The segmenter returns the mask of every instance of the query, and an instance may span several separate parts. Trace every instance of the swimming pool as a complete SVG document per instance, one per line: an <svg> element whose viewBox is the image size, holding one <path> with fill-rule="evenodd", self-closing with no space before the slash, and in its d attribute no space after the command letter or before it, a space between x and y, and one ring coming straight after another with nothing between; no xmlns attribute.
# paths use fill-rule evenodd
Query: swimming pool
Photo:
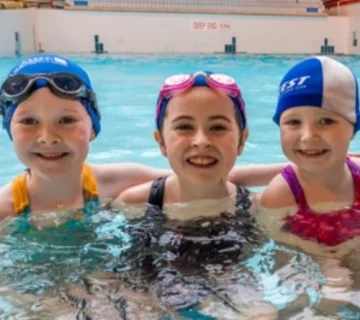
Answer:
<svg viewBox="0 0 360 320"><path fill-rule="evenodd" d="M154 109L158 91L165 77L175 73L189 72L204 70L227 73L235 77L240 85L247 105L250 133L243 155L238 159L237 163L262 163L281 162L285 160L279 144L278 129L271 119L276 102L277 86L283 73L292 65L304 57L300 56L222 56L191 55L177 56L138 55L140 56L72 56L74 60L79 63L88 71L98 96L102 117L102 132L92 144L88 161L93 163L112 162L138 162L162 168L168 167L167 160L161 154L152 137L154 126ZM98 254L107 254L108 264L118 255L127 238L117 230L116 225L122 225L123 221L119 216L114 224L112 216L105 214L97 217L101 222L93 226L94 234L83 238L79 235L78 244L70 243L63 245L68 233L50 235L45 232L41 235L46 241L26 239L11 239L16 242L0 247L1 260L0 267L2 272L8 272L9 279L19 283L17 290L21 292L41 294L42 290L52 285L51 281L66 282L76 281L85 271L84 264L97 264ZM0 135L0 144L3 150L0 160L0 184L4 184L24 169L12 152L12 146L4 130ZM314 296L311 290L316 293L316 286L292 289L288 288L280 294L278 290L278 279L270 274L263 273L263 286L267 288L267 295L280 306L287 303L286 298L298 291L307 291L309 298ZM255 273L269 269L273 258L269 251L274 251L274 246L249 261ZM307 260L292 252L287 253L294 258L293 264L297 266L297 270L306 270L316 276L316 265L309 265ZM4 78L11 67L17 62L17 58L2 58L0 62L0 82ZM360 72L360 61L355 57L339 57L340 60L353 69L359 78ZM49 260L46 249L57 247L57 238L62 243L61 250ZM355 151L360 151L360 141L354 139L351 148ZM102 245L102 240L109 240L109 234L116 244L112 247L107 244ZM33 261L37 267L29 274L28 269ZM18 251L8 252L9 245L15 245ZM41 265L43 251L47 262ZM34 285L35 278L37 283L33 288L29 288L30 284ZM13 308L10 302L9 311ZM42 283L39 277L42 273ZM287 252L280 248L278 251ZM23 240L28 241L22 245ZM16 274L13 267L17 268Z"/></svg>

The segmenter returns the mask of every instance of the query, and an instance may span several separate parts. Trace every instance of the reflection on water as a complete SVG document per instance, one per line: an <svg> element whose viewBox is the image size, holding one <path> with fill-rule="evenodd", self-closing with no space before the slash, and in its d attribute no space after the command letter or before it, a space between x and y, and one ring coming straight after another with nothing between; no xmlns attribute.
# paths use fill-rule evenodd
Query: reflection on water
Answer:
<svg viewBox="0 0 360 320"><path fill-rule="evenodd" d="M124 225L125 221L123 217L110 211L101 211L90 217L86 217L82 220L70 220L65 224L50 228L36 229L32 227L28 217L22 216L9 218L1 224L0 266L1 282L20 293L26 293L38 295L51 292L79 280L82 274L86 272L112 268L121 251L126 248L129 238L119 227ZM47 218L52 220L54 216L50 214Z"/></svg>
<svg viewBox="0 0 360 320"><path fill-rule="evenodd" d="M153 215L153 219L138 219L128 224L120 213L114 210L101 210L90 217L52 228L38 230L22 228L24 216L5 220L1 225L0 264L0 319L133 319L227 319L360 319L360 295L340 279L352 276L339 260L329 259L322 261L268 239L253 223L251 219L236 219L225 215L219 220L211 218L197 219L184 223L164 221L162 215ZM326 265L331 274L321 271L319 265Z"/></svg>

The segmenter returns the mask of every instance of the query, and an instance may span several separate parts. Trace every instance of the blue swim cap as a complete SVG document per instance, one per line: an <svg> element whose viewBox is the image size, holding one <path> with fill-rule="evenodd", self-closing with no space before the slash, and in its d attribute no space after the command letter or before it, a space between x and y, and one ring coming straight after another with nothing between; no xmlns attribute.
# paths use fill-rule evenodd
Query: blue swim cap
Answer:
<svg viewBox="0 0 360 320"><path fill-rule="evenodd" d="M316 56L305 59L294 66L286 73L280 84L278 103L273 119L275 123L279 124L281 115L285 111L290 108L297 107L313 107L322 108L339 114L353 124L355 133L360 129L359 95L358 90L358 82L355 76L351 70L343 64L331 58L324 56Z"/></svg>
<svg viewBox="0 0 360 320"><path fill-rule="evenodd" d="M58 55L48 54L36 54L25 59L12 69L7 77L24 74L31 75L41 74L60 73L70 73L80 78L84 84L89 89L93 91L89 77L85 71L78 65L70 60ZM92 106L90 101L81 98L80 101L84 106L92 121L92 126L96 136L97 136L101 129L100 118ZM12 139L10 131L10 122L17 105L8 106L6 109L0 105L1 108L5 113L3 121L3 126L6 130L11 140ZM48 86L47 82L39 79L32 90L36 90Z"/></svg>

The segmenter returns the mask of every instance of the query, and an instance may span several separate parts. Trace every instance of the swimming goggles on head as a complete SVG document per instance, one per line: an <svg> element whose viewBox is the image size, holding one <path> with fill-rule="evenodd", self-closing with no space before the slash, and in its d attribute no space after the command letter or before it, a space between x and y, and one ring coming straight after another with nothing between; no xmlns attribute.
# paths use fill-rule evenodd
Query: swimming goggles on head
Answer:
<svg viewBox="0 0 360 320"><path fill-rule="evenodd" d="M10 106L16 105L30 96L35 86L42 87L47 87L57 96L68 99L85 99L89 101L96 114L100 118L100 113L97 104L96 96L94 92L85 86L85 85L81 79L75 75L70 73L51 73L47 74L37 74L33 75L21 74L8 77L4 82L0 90L0 103L5 109Z"/></svg>
<svg viewBox="0 0 360 320"><path fill-rule="evenodd" d="M246 128L246 121L245 106L240 89L233 78L224 74L219 74L207 72L198 72L191 74L182 74L174 75L166 79L160 91L157 102L156 115L156 121L157 129L160 130L165 112L166 106L170 98L171 98L193 87L200 86L207 86L224 93L231 98L240 115L240 123L242 128Z"/></svg>

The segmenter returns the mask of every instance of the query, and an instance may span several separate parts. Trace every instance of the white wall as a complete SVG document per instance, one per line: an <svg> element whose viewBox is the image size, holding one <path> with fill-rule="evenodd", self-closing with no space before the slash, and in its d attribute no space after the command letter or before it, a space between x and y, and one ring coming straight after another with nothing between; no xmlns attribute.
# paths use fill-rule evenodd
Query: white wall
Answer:
<svg viewBox="0 0 360 320"><path fill-rule="evenodd" d="M349 18L349 31L350 37L348 53L351 54L355 54L360 55L360 3L357 3L353 4L340 6L339 8L331 8L331 14L338 14L344 16L348 16ZM353 45L353 41L352 41L354 31L356 34L357 41L357 45L355 48Z"/></svg>
<svg viewBox="0 0 360 320"><path fill-rule="evenodd" d="M0 11L0 43L7 43L0 47L0 55L14 54L14 29L20 31L23 44L23 52L28 52L34 50L34 39L32 35L32 26L36 23L36 40L46 52L73 53L88 53L94 50L94 35L98 34L105 49L111 53L156 53L165 52L188 53L206 53L223 52L225 43L230 43L233 36L237 37L237 51L249 53L288 54L311 54L320 52L320 48L325 38L329 38L329 45L335 46L336 53L348 53L351 34L349 30L349 19L345 17L324 17L241 15L178 14L162 13L139 13L87 11L55 10L49 9L31 10L6 10ZM194 22L210 22L217 23L218 30L194 30ZM227 27L219 30L220 23Z"/></svg>
<svg viewBox="0 0 360 320"><path fill-rule="evenodd" d="M16 10L0 10L0 55L5 56L11 56L15 54L15 32L20 32L21 48L23 53L33 53L35 50L36 27L37 9L18 9Z"/></svg>

